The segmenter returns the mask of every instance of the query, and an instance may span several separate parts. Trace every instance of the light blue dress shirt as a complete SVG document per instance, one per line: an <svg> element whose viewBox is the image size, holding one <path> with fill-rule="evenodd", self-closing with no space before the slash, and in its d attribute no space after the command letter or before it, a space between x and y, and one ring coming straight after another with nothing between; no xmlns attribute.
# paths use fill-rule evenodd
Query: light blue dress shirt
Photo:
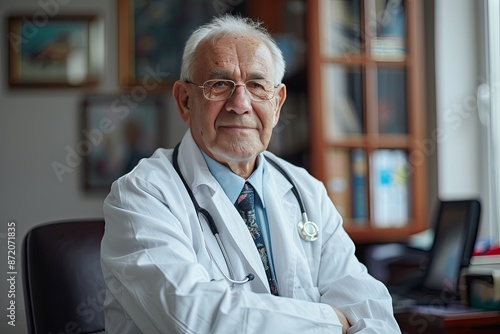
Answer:
<svg viewBox="0 0 500 334"><path fill-rule="evenodd" d="M233 204L235 203L243 188L245 182L249 182L255 190L255 210L257 223L262 234L268 254L269 262L273 277L277 282L274 267L274 263L272 253L272 247L266 210L264 200L263 181L267 166L269 166L262 157L262 155L259 155L257 161L257 167L248 179L246 180L235 174L227 167L221 164L210 157L200 150L204 158L211 173L221 186L225 193ZM279 289L279 281L278 283L278 291Z"/></svg>

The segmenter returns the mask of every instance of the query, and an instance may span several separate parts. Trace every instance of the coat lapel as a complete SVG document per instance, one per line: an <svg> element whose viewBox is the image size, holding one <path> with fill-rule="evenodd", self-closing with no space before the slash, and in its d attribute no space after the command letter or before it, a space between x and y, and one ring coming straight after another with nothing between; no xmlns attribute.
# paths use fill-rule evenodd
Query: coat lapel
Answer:
<svg viewBox="0 0 500 334"><path fill-rule="evenodd" d="M292 297L295 280L295 270L297 266L297 249L296 245L300 243L298 234L296 230L297 224L300 220L300 211L297 200L293 194L291 185L282 174L269 164L266 165L268 171L265 175L264 189L265 193L265 199L273 252L273 258L278 284L279 292L281 296Z"/></svg>

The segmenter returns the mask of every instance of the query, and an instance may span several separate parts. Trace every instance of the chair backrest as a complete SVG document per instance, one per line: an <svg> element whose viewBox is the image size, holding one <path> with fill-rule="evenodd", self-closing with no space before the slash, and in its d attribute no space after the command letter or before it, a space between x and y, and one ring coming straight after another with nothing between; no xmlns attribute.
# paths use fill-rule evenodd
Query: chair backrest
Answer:
<svg viewBox="0 0 500 334"><path fill-rule="evenodd" d="M105 285L100 264L100 244L104 231L104 220L99 220L56 222L38 226L30 230L26 235L23 241L23 252L22 256L24 297L28 330L28 334L67 333L104 333L104 317L103 304L106 293Z"/></svg>

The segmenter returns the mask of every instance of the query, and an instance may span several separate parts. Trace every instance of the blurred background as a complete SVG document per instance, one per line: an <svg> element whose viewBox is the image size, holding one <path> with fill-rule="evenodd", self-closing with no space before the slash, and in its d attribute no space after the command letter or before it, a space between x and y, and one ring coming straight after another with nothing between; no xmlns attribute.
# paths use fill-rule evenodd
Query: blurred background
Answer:
<svg viewBox="0 0 500 334"><path fill-rule="evenodd" d="M20 253L22 238L31 227L51 221L85 218L102 218L102 204L111 183L157 147L173 147L187 130L177 114L169 89L178 76L183 43L192 30L215 15L228 12L260 19L279 44L288 63L284 81L289 94L269 148L286 159L305 168L322 181L344 218L346 229L358 246L360 259L365 248L371 244L406 241L431 227L431 219L438 199L479 198L483 207L479 235L487 243L497 243L499 238L498 189L499 122L498 118L499 34L500 11L497 0L378 0L374 1L338 0L190 0L70 0L0 0L0 35L5 36L0 55L0 269L7 273L7 225L15 221L17 288L16 295L17 327L8 326L8 317L0 316L0 333L25 333L21 282ZM0 308L6 312L8 287L3 279L0 284ZM420 244L425 248L430 242L424 235Z"/></svg>

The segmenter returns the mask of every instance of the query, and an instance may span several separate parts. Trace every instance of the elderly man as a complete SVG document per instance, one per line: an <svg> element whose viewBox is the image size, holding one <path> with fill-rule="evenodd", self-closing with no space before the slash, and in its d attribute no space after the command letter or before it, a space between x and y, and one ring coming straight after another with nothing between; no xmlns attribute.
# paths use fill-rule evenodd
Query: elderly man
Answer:
<svg viewBox="0 0 500 334"><path fill-rule="evenodd" d="M153 156L140 162L133 171L116 181L104 205L106 230L102 243L102 267L108 290L105 305L107 333L302 333L400 333L392 313L391 298L383 285L370 276L354 255L354 245L342 227L342 219L327 195L323 185L304 170L294 166L266 151L273 130L286 97L286 87L281 83L285 68L281 52L267 32L257 22L228 15L215 19L192 34L185 46L180 81L174 82L173 93L181 118L190 128L176 149L158 149Z"/></svg>

